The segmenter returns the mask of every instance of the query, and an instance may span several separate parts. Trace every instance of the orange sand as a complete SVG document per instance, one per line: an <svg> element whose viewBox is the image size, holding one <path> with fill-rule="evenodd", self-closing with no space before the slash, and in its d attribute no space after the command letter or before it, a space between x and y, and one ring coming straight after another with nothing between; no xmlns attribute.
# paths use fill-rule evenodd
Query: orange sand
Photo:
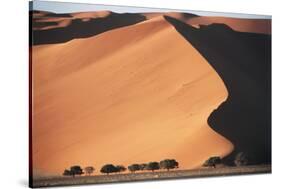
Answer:
<svg viewBox="0 0 281 189"><path fill-rule="evenodd" d="M207 119L211 112L227 99L228 94L223 82L215 71L193 46L184 39L164 18L160 16L141 23L105 32L99 35L84 39L76 39L62 44L33 46L33 134L33 166L36 171L52 174L61 174L65 168L75 164L83 166L93 165L96 169L96 175L102 165L108 163L128 165L132 163L140 163L152 161L159 161L166 158L174 158L180 163L180 169L191 169L199 166L209 157L214 155L225 156L231 152L233 148L232 144L223 137L213 131L207 124Z"/></svg>
<svg viewBox="0 0 281 189"><path fill-rule="evenodd" d="M267 34L271 34L271 21L266 19L244 19L236 18L216 17L212 17L203 16L199 17L195 17L190 19L184 22L186 23L194 26L195 25L199 26L200 25L208 25L216 23L225 24L232 28L233 30L242 32L259 33Z"/></svg>

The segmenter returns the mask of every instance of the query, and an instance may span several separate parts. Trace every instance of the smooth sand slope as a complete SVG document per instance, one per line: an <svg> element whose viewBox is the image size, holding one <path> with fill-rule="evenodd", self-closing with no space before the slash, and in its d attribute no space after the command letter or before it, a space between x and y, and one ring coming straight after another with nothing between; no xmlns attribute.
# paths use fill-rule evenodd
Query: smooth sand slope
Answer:
<svg viewBox="0 0 281 189"><path fill-rule="evenodd" d="M174 158L178 160L181 169L188 169L200 166L209 156L218 155L224 157L232 151L233 147L231 143L223 137L212 130L207 123L207 119L213 110L226 100L228 93L223 82L215 71L196 49L179 34L172 25L161 16L141 23L105 32L99 35L84 39L75 39L66 43L33 46L33 136L33 168L38 171L51 174L61 174L65 168L75 164L83 166L93 165L98 171L103 164L110 163L128 165L132 163L140 163L152 161L157 161L167 158Z"/></svg>

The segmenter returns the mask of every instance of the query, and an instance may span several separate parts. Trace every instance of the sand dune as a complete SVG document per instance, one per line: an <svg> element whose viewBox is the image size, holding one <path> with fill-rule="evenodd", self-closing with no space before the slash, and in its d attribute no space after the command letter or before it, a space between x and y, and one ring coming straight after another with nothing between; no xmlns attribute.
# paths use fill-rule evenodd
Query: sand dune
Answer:
<svg viewBox="0 0 281 189"><path fill-rule="evenodd" d="M101 12L85 13L59 14L55 14L45 15L41 17L34 17L32 25L33 29L33 45L62 43L67 42L73 39L82 38L86 38L91 37L110 30L126 26L131 25L144 21L146 19L143 15L127 13L119 14L113 12L105 11L99 11ZM30 16L32 17L32 11Z"/></svg>
<svg viewBox="0 0 281 189"><path fill-rule="evenodd" d="M220 17L214 17L208 16L210 17L204 16L199 16L201 17L196 17L186 20L181 20L188 24L195 26L200 27L200 25L222 24L224 24L236 31L242 32L257 33L267 34L271 34L271 20L267 19L247 19Z"/></svg>
<svg viewBox="0 0 281 189"><path fill-rule="evenodd" d="M170 17L165 18L176 28L179 33L199 51L201 55L205 57L223 80L227 88L229 95L227 101L210 115L208 122L213 129L228 139L234 144L235 148L232 154L225 158L226 163L231 164L237 153L242 151L248 155L251 164L258 164L271 163L271 83L271 35L252 33L235 32L228 26L224 24L212 24L203 28L197 29L178 20Z"/></svg>
<svg viewBox="0 0 281 189"><path fill-rule="evenodd" d="M267 19L257 19L235 18L226 17L204 16L200 16L193 14L174 12L161 13L155 12L157 13L139 13L146 17L146 19L151 19L160 16L168 16L174 18L192 26L200 29L200 25L206 26L214 24L224 24L236 31L242 32L257 33L267 34L271 34L271 20Z"/></svg>
<svg viewBox="0 0 281 189"><path fill-rule="evenodd" d="M165 158L174 158L178 160L181 169L190 169L201 165L204 160L213 155L225 156L231 152L233 148L232 144L226 139L212 130L206 122L209 116L221 103L227 99L228 93L224 84L216 72L195 48L181 36L175 28L161 16L141 23L108 31L96 36L83 39L75 39L65 43L58 44L33 46L33 128L33 165L34 169L53 174L60 174L63 170L71 165L76 164L83 166L94 165L97 170L105 163L124 164L139 163L151 161L158 161Z"/></svg>
<svg viewBox="0 0 281 189"><path fill-rule="evenodd" d="M199 28L199 27L214 24L224 24L236 31L244 32L270 34L271 32L271 20L261 19L246 19L222 17L215 17L199 16L194 14L174 12L130 13L126 13L120 14L108 11L82 12L67 14L57 14L49 12L39 11L31 11L30 14L33 18L32 26L34 38L33 45L63 43L73 39L91 37L109 30L118 28L142 22L145 20L153 19L160 16L168 16L179 20L194 27Z"/></svg>
<svg viewBox="0 0 281 189"><path fill-rule="evenodd" d="M111 11L107 11L105 10L103 11L99 11L89 12L85 12L71 13L70 16L71 14L73 18L102 18L110 15L111 14L113 13Z"/></svg>
<svg viewBox="0 0 281 189"><path fill-rule="evenodd" d="M152 12L148 13L138 13L146 17L146 19L152 19L156 17L163 16L168 16L184 21L182 20L186 20L196 17L198 17L198 15L188 13L174 12Z"/></svg>
<svg viewBox="0 0 281 189"><path fill-rule="evenodd" d="M233 156L240 151L248 153L252 163L271 163L270 94L270 80L271 30L271 20L197 16L192 14L171 12L163 13L141 13L119 14L109 11L87 12L64 14L57 14L41 11L32 11L33 19L33 37L32 56L33 78L33 166L35 176L39 176L61 174L63 170L71 165L78 164L83 166L92 165L98 170L105 163L123 164L140 163L168 158L174 158L179 161L181 170L199 167L209 156L216 155L223 157L230 154L225 160L233 162Z"/></svg>
<svg viewBox="0 0 281 189"><path fill-rule="evenodd" d="M49 12L41 11L32 11L31 13L33 16L35 20L33 27L33 30L45 30L57 28L65 27L71 24L72 21L75 20L80 19L85 22L92 20L92 19L103 18L113 15L117 16L118 15L123 15L109 11L105 11L104 9L104 11L82 12L73 13L67 14L57 14ZM129 16L137 16L135 15L142 16L148 20L157 17L166 15L174 18L187 21L186 20L190 18L197 17L197 15L185 13L173 12L159 13L161 12L157 12L153 13L129 13L125 14L127 20ZM63 25L60 23L68 23L67 25ZM140 22L144 20L142 20L137 21Z"/></svg>
<svg viewBox="0 0 281 189"><path fill-rule="evenodd" d="M62 16L58 15L60 14L48 13L39 11L32 14L35 19L35 21L33 24L33 30L47 30L52 29L65 27L69 26L72 22L78 19L84 21L82 22L87 22L91 20L91 19L104 18L111 15L113 13L109 11L102 11L88 12L84 12L70 13L68 17Z"/></svg>

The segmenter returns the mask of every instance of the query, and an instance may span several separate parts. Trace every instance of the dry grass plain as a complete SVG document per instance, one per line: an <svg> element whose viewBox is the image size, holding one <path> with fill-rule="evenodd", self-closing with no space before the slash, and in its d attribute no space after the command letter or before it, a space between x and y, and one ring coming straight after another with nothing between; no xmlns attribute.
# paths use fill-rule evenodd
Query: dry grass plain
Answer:
<svg viewBox="0 0 281 189"><path fill-rule="evenodd" d="M78 176L74 178L70 177L54 177L50 178L38 179L33 181L33 187L45 187L60 186L75 185L98 184L106 183L123 182L139 181L158 180L181 178L192 178L201 177L220 176L241 175L250 174L254 174L271 173L271 165L254 165L250 166L232 167L209 168L205 168L190 170L182 170L166 171L144 172L135 173L115 174L108 175Z"/></svg>

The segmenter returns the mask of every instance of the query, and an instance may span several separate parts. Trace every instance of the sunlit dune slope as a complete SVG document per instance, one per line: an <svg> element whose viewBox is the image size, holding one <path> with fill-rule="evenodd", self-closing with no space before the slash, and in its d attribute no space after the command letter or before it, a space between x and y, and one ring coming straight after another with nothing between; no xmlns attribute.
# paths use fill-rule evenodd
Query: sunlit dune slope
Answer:
<svg viewBox="0 0 281 189"><path fill-rule="evenodd" d="M152 20L129 26L105 32L99 35L84 39L75 39L66 43L58 44L33 46L33 121L33 168L41 172L55 174L61 174L65 168L75 164L83 166L93 165L98 172L102 165L108 163L128 165L132 163L140 163L152 161L159 161L166 158L174 158L180 163L180 169L188 169L198 167L209 157L215 155L224 156L230 153L233 147L230 142L209 128L207 120L212 111L218 107L226 99L228 94L223 82L215 71L193 46L189 43L162 17L157 17Z"/></svg>

